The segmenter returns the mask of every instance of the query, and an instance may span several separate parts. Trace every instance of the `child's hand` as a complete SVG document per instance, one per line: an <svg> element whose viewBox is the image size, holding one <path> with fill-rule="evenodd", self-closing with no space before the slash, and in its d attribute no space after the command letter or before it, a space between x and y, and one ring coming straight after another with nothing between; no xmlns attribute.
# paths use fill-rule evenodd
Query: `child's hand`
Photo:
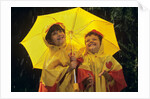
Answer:
<svg viewBox="0 0 150 99"><path fill-rule="evenodd" d="M76 68L78 64L77 60L75 56L76 55L71 53L68 55L70 58L70 62L69 67L67 71L67 73L71 71Z"/></svg>
<svg viewBox="0 0 150 99"><path fill-rule="evenodd" d="M99 77L103 75L107 81L112 81L113 79L109 74L108 72L104 70L104 72L103 70L100 74L99 72Z"/></svg>
<svg viewBox="0 0 150 99"><path fill-rule="evenodd" d="M73 53L69 54L70 60L70 65L71 69L75 69L76 68L78 63L77 64L77 60L74 53L72 54Z"/></svg>
<svg viewBox="0 0 150 99"><path fill-rule="evenodd" d="M77 60L75 56L71 56L70 59L70 61L76 61Z"/></svg>
<svg viewBox="0 0 150 99"><path fill-rule="evenodd" d="M75 57L75 53L70 52L72 53L68 54L68 55L70 58L70 60Z"/></svg>
<svg viewBox="0 0 150 99"><path fill-rule="evenodd" d="M88 88L94 85L94 81L92 76L89 72L88 76L89 74L88 80L87 78L88 84L86 88Z"/></svg>
<svg viewBox="0 0 150 99"><path fill-rule="evenodd" d="M77 66L77 61L75 60L76 61L71 61L70 64L71 69L75 69Z"/></svg>
<svg viewBox="0 0 150 99"><path fill-rule="evenodd" d="M89 77L83 81L83 82L85 89L87 89L94 85L94 81L92 75L89 73L88 72Z"/></svg>
<svg viewBox="0 0 150 99"><path fill-rule="evenodd" d="M76 68L78 63L76 62L78 61L71 61L69 65L69 67L67 71L67 73L71 71Z"/></svg>

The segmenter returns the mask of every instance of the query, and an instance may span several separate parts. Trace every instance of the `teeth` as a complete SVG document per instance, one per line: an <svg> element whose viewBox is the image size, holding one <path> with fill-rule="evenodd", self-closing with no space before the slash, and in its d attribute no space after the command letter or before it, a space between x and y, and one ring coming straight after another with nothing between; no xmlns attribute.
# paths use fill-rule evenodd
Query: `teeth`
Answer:
<svg viewBox="0 0 150 99"><path fill-rule="evenodd" d="M90 42L89 47L92 45L96 46L95 45L97 44L93 43L91 43Z"/></svg>
<svg viewBox="0 0 150 99"><path fill-rule="evenodd" d="M56 40L60 40L64 38L65 37L60 37Z"/></svg>

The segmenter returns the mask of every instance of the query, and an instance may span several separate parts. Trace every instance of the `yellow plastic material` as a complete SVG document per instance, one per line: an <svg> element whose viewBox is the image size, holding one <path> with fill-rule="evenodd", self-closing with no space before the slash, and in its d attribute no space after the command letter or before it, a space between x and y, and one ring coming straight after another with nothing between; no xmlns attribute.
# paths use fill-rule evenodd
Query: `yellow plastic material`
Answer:
<svg viewBox="0 0 150 99"><path fill-rule="evenodd" d="M95 90L94 87L88 88L90 89L86 91L93 92L93 91L100 92L106 92L106 85L107 87L105 78L104 76L100 76L99 78L99 74L103 71L108 71L106 72L113 71L117 71L122 69L122 67L120 63L112 56L105 53L104 52L104 43L102 42L101 46L98 53L93 54L89 52L87 52L89 53L83 56L84 62L83 61L82 65L80 65L78 69L84 69L90 71L92 71L93 75L94 73ZM109 69L106 65L106 63L110 63L108 62L112 62L112 64L110 68ZM108 84L110 84L112 86L113 83L114 85L113 81L109 83L107 83ZM108 90L109 92L109 89Z"/></svg>
<svg viewBox="0 0 150 99"><path fill-rule="evenodd" d="M79 92L79 87L78 83L74 83L73 86L74 92Z"/></svg>
<svg viewBox="0 0 150 99"><path fill-rule="evenodd" d="M46 34L46 31L49 27L50 26L55 23L60 22L64 24L66 32L66 44L71 43L71 45L74 45L79 49L86 46L85 45L84 36L90 31L94 29L100 32L104 35L104 41L103 39L104 45L104 52L112 55L118 51L120 50L115 34L114 27L113 23L111 23L107 21L88 12L81 8L75 8L68 10L50 14L38 16L35 23L27 35L21 42L21 43L26 49L30 57L34 68L42 69L43 68L44 58L46 56L45 52L46 52L48 47L46 45L43 39L43 38ZM74 51L74 49L71 50Z"/></svg>
<svg viewBox="0 0 150 99"><path fill-rule="evenodd" d="M41 76L41 81L44 85L48 86L52 86L56 83L60 81L64 76L66 74L66 79L65 77L64 80L61 84L59 90L63 91L67 91L66 90L62 90L66 88L66 85L68 88L68 84L69 80L72 86L73 82L73 79L72 79L71 78L72 73L68 73L67 75L66 73L68 68L69 66L69 64L70 60L68 54L72 53L71 52L71 50L72 46L68 44L65 43L61 46L50 45L45 41L47 40L44 40L46 44L48 47L48 48L43 56L41 56L41 61L42 61L40 65L38 64L36 65L43 66L43 68ZM70 89L66 89L69 90L70 92L71 88L70 86ZM73 87L72 90L73 92ZM77 55L76 57L78 57ZM43 61L43 65L42 63ZM71 83L71 79L72 81Z"/></svg>

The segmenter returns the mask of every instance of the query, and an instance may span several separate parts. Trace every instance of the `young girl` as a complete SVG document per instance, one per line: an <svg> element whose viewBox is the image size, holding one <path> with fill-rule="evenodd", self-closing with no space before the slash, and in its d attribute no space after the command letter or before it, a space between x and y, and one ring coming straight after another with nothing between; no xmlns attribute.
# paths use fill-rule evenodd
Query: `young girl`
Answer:
<svg viewBox="0 0 150 99"><path fill-rule="evenodd" d="M84 62L79 66L78 71L78 80L79 86L81 91L96 92L105 92L112 91L110 92L120 91L124 88L128 86L127 85L125 81L122 69L122 66L116 61L114 57L110 55L104 54L103 42L102 41L103 35L99 32L95 30L90 31L85 37L85 41L86 49L83 56Z"/></svg>
<svg viewBox="0 0 150 99"><path fill-rule="evenodd" d="M47 51L45 55L46 57L46 59L44 59L44 63L43 67L40 81L39 92L58 92L62 91L64 92L69 91L73 91L73 72L72 70L76 68L77 64L77 62L75 56L70 56L71 50L72 47L68 44L66 44L65 28L62 23L58 23L54 24L46 31L47 33L44 39L45 43L49 49Z"/></svg>

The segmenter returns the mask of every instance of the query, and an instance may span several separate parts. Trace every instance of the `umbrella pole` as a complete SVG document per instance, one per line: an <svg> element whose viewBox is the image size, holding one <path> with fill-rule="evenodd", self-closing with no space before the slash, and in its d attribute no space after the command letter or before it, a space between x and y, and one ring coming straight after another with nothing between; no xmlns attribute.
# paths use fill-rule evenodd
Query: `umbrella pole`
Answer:
<svg viewBox="0 0 150 99"><path fill-rule="evenodd" d="M76 80L76 70L75 69L73 70L74 74L74 82L73 86L74 92L79 92L79 88L78 84Z"/></svg>
<svg viewBox="0 0 150 99"><path fill-rule="evenodd" d="M79 86L76 79L76 69L73 70L74 74L74 81L73 88L74 92L79 92ZM71 43L72 44L72 35L73 31L70 31L70 35ZM71 44L72 48L70 49L72 49L71 53L73 53L73 47Z"/></svg>

